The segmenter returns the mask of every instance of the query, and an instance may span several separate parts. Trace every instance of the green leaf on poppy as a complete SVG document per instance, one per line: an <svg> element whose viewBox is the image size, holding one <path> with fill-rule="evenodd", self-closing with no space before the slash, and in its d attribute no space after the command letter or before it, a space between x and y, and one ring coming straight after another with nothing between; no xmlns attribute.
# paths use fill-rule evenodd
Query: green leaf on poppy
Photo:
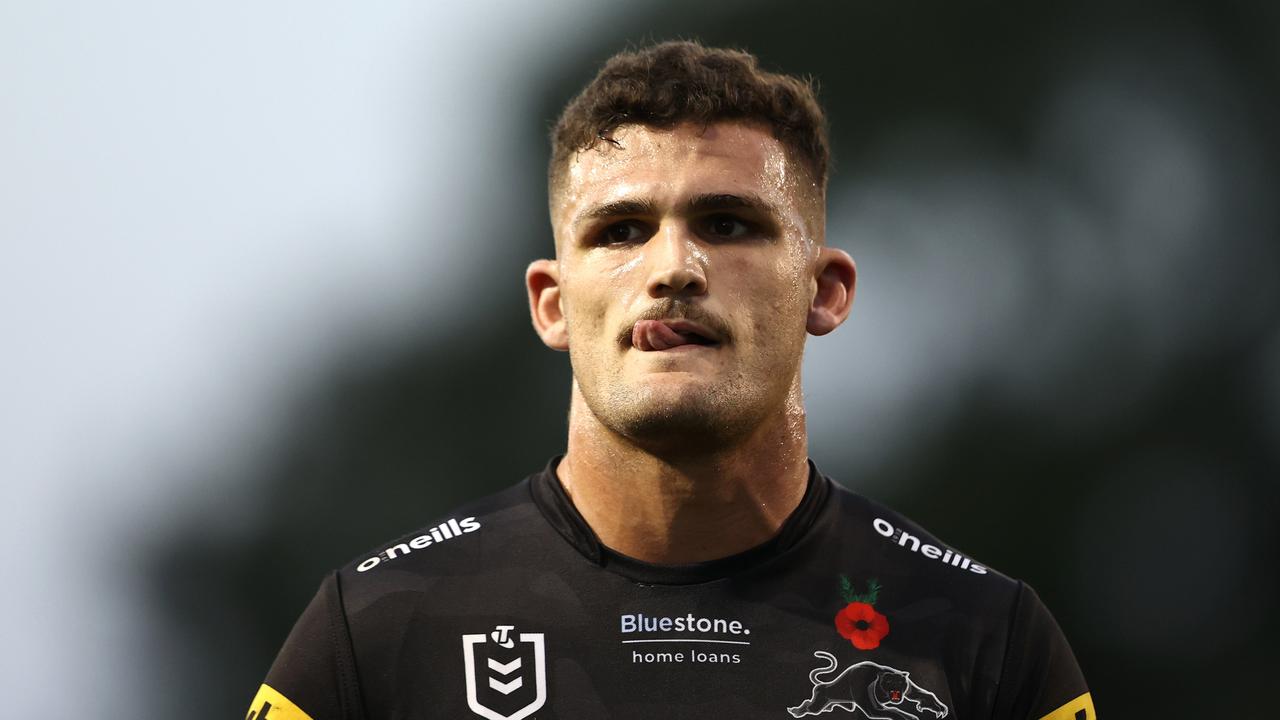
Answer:
<svg viewBox="0 0 1280 720"><path fill-rule="evenodd" d="M873 605L878 601L878 594L881 588L881 586L877 579L871 579L868 584L869 591L865 597L868 604Z"/></svg>
<svg viewBox="0 0 1280 720"><path fill-rule="evenodd" d="M848 603L857 602L857 596L853 591L852 583L847 576L842 574L840 575L841 595L845 602Z"/></svg>
<svg viewBox="0 0 1280 720"><path fill-rule="evenodd" d="M864 594L855 593L851 582L845 574L840 576L842 589L841 592L843 599L848 603L853 603L858 602L873 605L878 601L878 594L882 586L876 579L870 580L868 584L868 592Z"/></svg>

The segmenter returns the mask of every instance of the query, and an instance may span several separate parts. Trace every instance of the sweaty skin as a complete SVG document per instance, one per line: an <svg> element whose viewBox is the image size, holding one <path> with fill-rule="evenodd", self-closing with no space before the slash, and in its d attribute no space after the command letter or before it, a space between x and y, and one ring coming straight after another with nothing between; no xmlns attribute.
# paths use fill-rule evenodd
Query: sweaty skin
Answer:
<svg viewBox="0 0 1280 720"><path fill-rule="evenodd" d="M630 125L572 159L550 204L558 258L531 263L526 276L534 325L547 346L569 351L573 374L567 454L557 471L574 504L606 546L649 563L682 564L728 556L768 540L801 500L808 474L807 443L799 373L806 335L829 333L847 317L853 297L856 268L846 252L824 247L824 201L819 189L766 130L740 123L686 124L667 130Z"/></svg>

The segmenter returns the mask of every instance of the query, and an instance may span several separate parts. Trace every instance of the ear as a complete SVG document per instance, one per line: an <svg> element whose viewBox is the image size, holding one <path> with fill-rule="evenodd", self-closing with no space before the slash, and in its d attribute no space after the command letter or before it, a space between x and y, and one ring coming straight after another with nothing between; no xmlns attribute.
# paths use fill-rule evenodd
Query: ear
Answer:
<svg viewBox="0 0 1280 720"><path fill-rule="evenodd" d="M569 347L565 321L561 301L558 264L555 260L539 259L531 263L527 268L525 277L533 326L544 343L554 350L567 351Z"/></svg>
<svg viewBox="0 0 1280 720"><path fill-rule="evenodd" d="M809 308L806 329L811 335L820 336L829 333L843 323L850 313L856 285L856 265L848 253L836 248L821 247L815 266L816 291Z"/></svg>

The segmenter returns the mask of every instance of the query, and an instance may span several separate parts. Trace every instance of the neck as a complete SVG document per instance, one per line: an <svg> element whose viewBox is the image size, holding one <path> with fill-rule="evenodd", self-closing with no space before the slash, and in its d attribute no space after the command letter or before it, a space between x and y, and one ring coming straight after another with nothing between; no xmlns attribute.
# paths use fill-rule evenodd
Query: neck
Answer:
<svg viewBox="0 0 1280 720"><path fill-rule="evenodd" d="M808 478L807 445L803 406L797 377L783 411L770 414L767 420L737 443L710 451L674 454L648 450L605 427L589 410L575 383L571 405L567 454L557 467L557 474L572 502L605 546L624 555L656 564L685 564L717 559L749 549L773 537L804 496Z"/></svg>

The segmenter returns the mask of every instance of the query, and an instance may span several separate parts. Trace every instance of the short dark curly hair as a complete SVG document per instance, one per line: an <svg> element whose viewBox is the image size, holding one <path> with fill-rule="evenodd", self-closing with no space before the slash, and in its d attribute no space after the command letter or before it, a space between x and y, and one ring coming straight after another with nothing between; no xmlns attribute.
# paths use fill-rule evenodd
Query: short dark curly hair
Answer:
<svg viewBox="0 0 1280 720"><path fill-rule="evenodd" d="M554 196L572 155L610 140L610 135L617 127L633 123L666 130L684 122L707 124L719 121L738 121L766 126L800 166L806 169L824 196L830 159L825 115L817 100L813 80L762 71L755 56L739 50L708 48L691 41L669 41L634 51L624 51L611 57L592 81L566 106L551 133L552 152L548 170L548 185Z"/></svg>

